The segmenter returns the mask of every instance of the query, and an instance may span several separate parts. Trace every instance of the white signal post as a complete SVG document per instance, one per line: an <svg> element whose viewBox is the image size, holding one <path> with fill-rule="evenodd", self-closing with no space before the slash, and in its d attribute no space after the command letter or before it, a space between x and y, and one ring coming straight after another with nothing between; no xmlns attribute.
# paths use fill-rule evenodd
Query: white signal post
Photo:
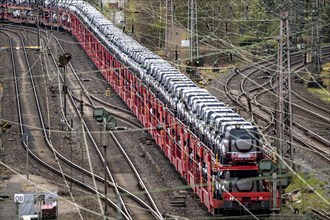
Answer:
<svg viewBox="0 0 330 220"><path fill-rule="evenodd" d="M107 157L106 148L107 148L109 144L107 140L106 133L106 127L107 123L106 118L103 118L102 126L103 128L101 132L102 136L101 134L102 139L101 141L102 145L104 148L104 188L105 194L104 192L105 197L104 212L104 218L106 218L107 214L107 162L106 155Z"/></svg>
<svg viewBox="0 0 330 220"><path fill-rule="evenodd" d="M29 135L25 135L26 147L27 147L26 152L26 165L27 179L29 179L29 166L28 163L29 165L28 157L29 153L28 140Z"/></svg>

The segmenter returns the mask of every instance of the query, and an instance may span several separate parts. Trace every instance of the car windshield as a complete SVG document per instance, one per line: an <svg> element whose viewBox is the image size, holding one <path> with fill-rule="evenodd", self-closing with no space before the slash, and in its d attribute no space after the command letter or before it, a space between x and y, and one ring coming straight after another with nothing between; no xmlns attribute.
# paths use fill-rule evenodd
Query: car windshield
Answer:
<svg viewBox="0 0 330 220"><path fill-rule="evenodd" d="M230 173L230 178L245 178L256 177L258 176L258 172L255 170L231 170Z"/></svg>
<svg viewBox="0 0 330 220"><path fill-rule="evenodd" d="M244 139L259 139L259 135L255 130L241 129L234 129L230 130L230 135L229 139L231 140Z"/></svg>
<svg viewBox="0 0 330 220"><path fill-rule="evenodd" d="M245 178L257 177L259 176L258 171L254 170L224 170L226 171L221 171L218 173L218 177L221 179L238 178L238 179Z"/></svg>

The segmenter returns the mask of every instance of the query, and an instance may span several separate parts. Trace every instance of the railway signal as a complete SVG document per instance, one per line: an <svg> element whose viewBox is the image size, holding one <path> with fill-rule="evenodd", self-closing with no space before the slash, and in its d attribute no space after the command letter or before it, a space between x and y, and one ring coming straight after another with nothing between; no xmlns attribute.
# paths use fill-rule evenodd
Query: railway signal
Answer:
<svg viewBox="0 0 330 220"><path fill-rule="evenodd" d="M194 59L194 65L195 67L199 67L203 66L203 58L199 57L199 58Z"/></svg>
<svg viewBox="0 0 330 220"><path fill-rule="evenodd" d="M58 55L58 63L59 67L65 67L69 61L70 61L72 57L70 53L65 53L62 55Z"/></svg>
<svg viewBox="0 0 330 220"><path fill-rule="evenodd" d="M104 184L105 196L107 199L107 162L106 157L107 153L106 148L109 146L108 141L106 141L106 131L116 130L117 123L114 117L109 114L104 108L100 107L99 108L95 108L93 112L93 116L96 120L98 122L102 122L103 128L101 131L101 143L104 149ZM107 201L105 200L104 212L106 216L107 214Z"/></svg>
<svg viewBox="0 0 330 220"><path fill-rule="evenodd" d="M198 67L200 66L200 62L197 58L194 62L194 64L197 68Z"/></svg>
<svg viewBox="0 0 330 220"><path fill-rule="evenodd" d="M117 125L116 119L111 115L103 108L95 108L93 112L93 116L96 120L97 122L101 122L103 123L105 118L106 126L105 124L107 132L108 131L116 129Z"/></svg>
<svg viewBox="0 0 330 220"><path fill-rule="evenodd" d="M65 53L62 55L58 55L58 66L63 68L64 69L63 78L63 85L64 101L64 114L66 118L66 95L67 91L66 78L67 70L66 66L69 61L70 61L72 57L70 53Z"/></svg>
<svg viewBox="0 0 330 220"><path fill-rule="evenodd" d="M186 73L189 74L193 74L194 72L194 70L192 66L192 61L188 60L187 62L186 60Z"/></svg>

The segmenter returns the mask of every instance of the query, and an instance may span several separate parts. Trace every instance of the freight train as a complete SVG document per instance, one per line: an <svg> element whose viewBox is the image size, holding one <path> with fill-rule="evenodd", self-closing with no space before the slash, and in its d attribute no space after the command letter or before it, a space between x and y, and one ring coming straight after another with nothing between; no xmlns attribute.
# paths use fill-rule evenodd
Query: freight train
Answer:
<svg viewBox="0 0 330 220"><path fill-rule="evenodd" d="M270 172L277 166L271 160L256 126L247 121L220 100L210 94L207 90L199 88L193 81L171 65L165 60L137 42L108 20L98 11L85 1L44 1L41 5L36 1L30 1L2 1L0 5L1 9L1 18L7 22L20 23L39 24L56 27L69 31L80 43L84 50L104 77L154 138L158 146L164 151L165 155L212 214L234 211L240 211L261 210L268 211L280 208L280 189L269 181ZM155 129L160 127L164 129Z"/></svg>

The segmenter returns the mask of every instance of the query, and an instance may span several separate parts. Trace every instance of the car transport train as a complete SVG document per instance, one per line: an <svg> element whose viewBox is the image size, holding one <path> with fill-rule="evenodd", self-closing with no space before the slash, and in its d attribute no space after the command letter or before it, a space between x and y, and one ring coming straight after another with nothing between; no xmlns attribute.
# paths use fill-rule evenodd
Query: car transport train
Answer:
<svg viewBox="0 0 330 220"><path fill-rule="evenodd" d="M257 210L269 211L280 207L281 194L278 187L274 187L269 179L262 177L273 169L274 163L272 161L257 127L243 118L220 100L210 94L207 90L200 88L188 77L172 66L165 60L137 42L108 20L103 15L87 2L81 1L33 1L0 1L0 15L3 22L26 24L34 24L39 23L46 26L58 27L71 33L77 40L103 76L152 136L169 160L206 207L210 213L215 214L232 211ZM164 129L157 129L160 125Z"/></svg>

